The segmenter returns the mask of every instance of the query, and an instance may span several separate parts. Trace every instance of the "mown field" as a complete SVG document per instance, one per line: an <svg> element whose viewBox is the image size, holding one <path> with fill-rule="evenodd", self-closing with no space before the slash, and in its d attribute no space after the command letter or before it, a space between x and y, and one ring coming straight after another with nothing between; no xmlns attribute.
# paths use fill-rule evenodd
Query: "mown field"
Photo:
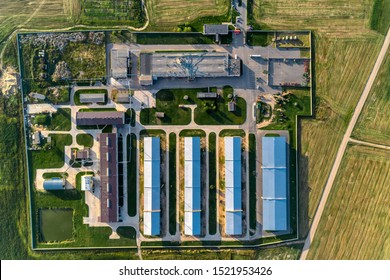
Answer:
<svg viewBox="0 0 390 280"><path fill-rule="evenodd" d="M343 40L330 39L322 37L316 40L317 45L316 86L316 120L305 119L301 123L301 138L300 179L301 190L308 196L308 214L309 222L313 218L339 145L355 106L362 92L380 49L383 38L379 36L375 39Z"/></svg>
<svg viewBox="0 0 390 280"><path fill-rule="evenodd" d="M254 3L253 12L253 16L256 22L264 26L269 26L275 29L310 29L315 30L332 37L359 37L365 34L361 31L368 31L370 18L372 10L373 1L349 0L351 1L323 0L309 0L305 1L297 0L249 0Z"/></svg>
<svg viewBox="0 0 390 280"><path fill-rule="evenodd" d="M389 215L390 209L390 193L387 189L390 185L390 152L369 147L351 145L347 149L336 180L332 189L315 237L310 249L308 258L313 259L390 259L390 237L389 233L390 223Z"/></svg>
<svg viewBox="0 0 390 280"><path fill-rule="evenodd" d="M225 15L229 9L230 1L226 0L201 0L197 1L189 0L147 0L147 5L150 21L150 28L153 29L172 31L173 28L186 22L190 22L200 17Z"/></svg>
<svg viewBox="0 0 390 280"><path fill-rule="evenodd" d="M353 133L353 137L375 143L390 145L390 112L388 109L390 106L390 54L388 52L374 83L373 87Z"/></svg>

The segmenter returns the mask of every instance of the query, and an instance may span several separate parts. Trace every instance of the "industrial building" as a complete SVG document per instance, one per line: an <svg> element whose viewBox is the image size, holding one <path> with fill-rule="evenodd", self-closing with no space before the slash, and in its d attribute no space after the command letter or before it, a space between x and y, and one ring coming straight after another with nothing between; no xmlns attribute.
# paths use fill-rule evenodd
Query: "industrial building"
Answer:
<svg viewBox="0 0 390 280"><path fill-rule="evenodd" d="M43 188L46 190L63 190L65 187L65 180L62 178L52 178L50 179L45 179L43 183Z"/></svg>
<svg viewBox="0 0 390 280"><path fill-rule="evenodd" d="M241 191L242 193L241 176L241 137L224 137L225 163L225 230L226 234L231 235L242 235L242 198Z"/></svg>
<svg viewBox="0 0 390 280"><path fill-rule="evenodd" d="M93 187L93 176L91 175L85 175L81 176L81 190L84 191L91 191Z"/></svg>
<svg viewBox="0 0 390 280"><path fill-rule="evenodd" d="M81 95L80 93L80 103L103 103L105 102L106 94L104 93L94 93L90 94L86 93L82 93Z"/></svg>
<svg viewBox="0 0 390 280"><path fill-rule="evenodd" d="M159 78L186 78L193 81L195 78L216 77L221 77L239 76L241 75L239 59L234 59L226 52L191 52L174 51L170 52L140 53L140 83L143 85L150 85Z"/></svg>
<svg viewBox="0 0 390 280"><path fill-rule="evenodd" d="M129 51L126 49L112 49L110 55L110 68L111 76L114 78L118 79L123 78L127 78L129 73L130 63L130 58Z"/></svg>
<svg viewBox="0 0 390 280"><path fill-rule="evenodd" d="M145 235L155 236L160 235L160 213L161 211L160 200L160 138L159 137L145 137L144 140L144 209L143 213L144 219L144 231L143 231Z"/></svg>
<svg viewBox="0 0 390 280"><path fill-rule="evenodd" d="M262 194L263 204L263 231L287 231L289 222L288 213L288 195L287 172L287 151L286 138L281 136L282 137L262 137L262 182L263 190Z"/></svg>
<svg viewBox="0 0 390 280"><path fill-rule="evenodd" d="M184 222L184 230L186 235L201 235L201 194L202 196L201 187L201 166L200 143L200 137L184 137L184 167L185 171L184 178L185 189L184 196L184 209L185 213Z"/></svg>
<svg viewBox="0 0 390 280"><path fill-rule="evenodd" d="M118 187L117 154L117 138L115 133L102 133L98 136L100 140L100 182L101 188L100 193L101 211L100 222L107 223L114 222L118 222Z"/></svg>
<svg viewBox="0 0 390 280"><path fill-rule="evenodd" d="M215 35L216 37L216 41L219 42L220 40L219 36L222 35L227 35L229 32L229 28L227 24L204 24L203 29L203 35Z"/></svg>
<svg viewBox="0 0 390 280"><path fill-rule="evenodd" d="M76 115L76 125L80 126L81 125L123 125L125 122L125 116L124 112L118 111L91 111L89 112L77 112Z"/></svg>

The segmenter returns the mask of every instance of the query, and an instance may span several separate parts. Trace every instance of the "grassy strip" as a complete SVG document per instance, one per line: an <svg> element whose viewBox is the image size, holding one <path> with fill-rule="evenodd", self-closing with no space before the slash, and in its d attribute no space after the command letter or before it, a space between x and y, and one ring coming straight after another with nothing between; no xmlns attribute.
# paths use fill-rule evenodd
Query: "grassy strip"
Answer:
<svg viewBox="0 0 390 280"><path fill-rule="evenodd" d="M249 133L249 171L248 169L249 175L249 219L250 233L252 236L255 232L256 230L256 139L255 134L251 133L250 135Z"/></svg>
<svg viewBox="0 0 390 280"><path fill-rule="evenodd" d="M127 199L128 207L128 212L129 216L134 217L137 213L137 196L137 167L136 163L137 159L137 140L136 135L132 133L133 134L127 135L127 150L128 154L127 155L128 161L127 165L128 187L127 185L128 191Z"/></svg>
<svg viewBox="0 0 390 280"><path fill-rule="evenodd" d="M90 134L77 134L76 139L77 144L85 147L90 148L93 146L94 142L93 136Z"/></svg>
<svg viewBox="0 0 390 280"><path fill-rule="evenodd" d="M181 44L214 44L214 36L206 36L200 33L148 33L142 32L144 33L135 33L136 41L137 44L166 44L164 45L170 44L174 45Z"/></svg>
<svg viewBox="0 0 390 280"><path fill-rule="evenodd" d="M117 111L116 108L83 108L78 111L80 112L94 112L109 111Z"/></svg>
<svg viewBox="0 0 390 280"><path fill-rule="evenodd" d="M176 234L176 215L177 211L176 206L176 154L176 134L174 133L170 133L169 138L169 232L172 236Z"/></svg>
<svg viewBox="0 0 390 280"><path fill-rule="evenodd" d="M209 145L208 149L209 155L209 222L209 232L211 235L216 234L217 230L217 218L216 199L217 201L216 194L216 134L213 132L209 134Z"/></svg>
<svg viewBox="0 0 390 280"><path fill-rule="evenodd" d="M374 2L370 19L370 28L384 35L386 35L386 33L390 25L390 1L388 0L376 0L372 1Z"/></svg>
<svg viewBox="0 0 390 280"><path fill-rule="evenodd" d="M223 129L225 130L221 130L219 134L219 137L225 137L236 136L245 137L245 131L241 129Z"/></svg>
<svg viewBox="0 0 390 280"><path fill-rule="evenodd" d="M246 40L248 45L251 46L261 46L266 47L272 44L272 40L274 37L274 32L249 32L248 31Z"/></svg>
<svg viewBox="0 0 390 280"><path fill-rule="evenodd" d="M68 177L68 173L58 172L49 172L45 173L41 176L45 179L57 178Z"/></svg>
<svg viewBox="0 0 390 280"><path fill-rule="evenodd" d="M182 137L206 137L206 135L205 131L198 129L185 129L181 131L180 132L179 136Z"/></svg>

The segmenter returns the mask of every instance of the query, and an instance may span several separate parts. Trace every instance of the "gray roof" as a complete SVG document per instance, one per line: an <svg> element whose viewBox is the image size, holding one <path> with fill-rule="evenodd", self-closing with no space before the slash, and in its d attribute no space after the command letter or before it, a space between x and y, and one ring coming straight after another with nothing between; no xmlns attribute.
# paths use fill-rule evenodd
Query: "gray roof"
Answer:
<svg viewBox="0 0 390 280"><path fill-rule="evenodd" d="M111 65L111 73L114 78L126 78L127 76L127 69L128 63L129 51L125 49L112 49L110 58L111 57L110 61Z"/></svg>
<svg viewBox="0 0 390 280"><path fill-rule="evenodd" d="M118 111L95 111L97 112L91 111L93 112L77 112L76 115L76 124L79 125L123 125L124 123L124 112Z"/></svg>
<svg viewBox="0 0 390 280"><path fill-rule="evenodd" d="M143 75L147 75L145 76L151 75L152 65L152 53L141 53L140 56L140 74Z"/></svg>
<svg viewBox="0 0 390 280"><path fill-rule="evenodd" d="M128 98L130 97L129 93L118 93L116 96L116 102L123 103L128 103L130 99Z"/></svg>
<svg viewBox="0 0 390 280"><path fill-rule="evenodd" d="M210 35L220 34L224 35L228 34L228 25L226 24L205 24L203 30L203 34Z"/></svg>
<svg viewBox="0 0 390 280"><path fill-rule="evenodd" d="M82 93L81 95L80 93L80 102L83 103L92 103L105 102L105 93L94 93L90 94L86 93Z"/></svg>
<svg viewBox="0 0 390 280"><path fill-rule="evenodd" d="M49 179L45 179L43 183L43 186L45 190L63 190L64 188L65 183L64 179L60 178L53 178Z"/></svg>
<svg viewBox="0 0 390 280"><path fill-rule="evenodd" d="M100 143L100 171L101 193L100 197L101 203L101 214L100 221L105 223L112 222L116 222L118 219L118 197L117 174L117 141L116 134L112 133L103 133L99 135Z"/></svg>

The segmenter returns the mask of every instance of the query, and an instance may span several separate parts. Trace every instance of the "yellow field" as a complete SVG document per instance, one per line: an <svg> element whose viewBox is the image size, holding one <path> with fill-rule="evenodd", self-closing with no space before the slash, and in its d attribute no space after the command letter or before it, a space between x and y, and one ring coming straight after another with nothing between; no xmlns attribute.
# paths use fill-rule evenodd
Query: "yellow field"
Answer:
<svg viewBox="0 0 390 280"><path fill-rule="evenodd" d="M148 0L147 4L151 27L156 28L160 30L169 29L170 32L172 28L180 24L184 24L185 22L190 21L202 16L216 16L221 15L227 12L230 1L226 0L200 0L196 1L190 0Z"/></svg>
<svg viewBox="0 0 390 280"><path fill-rule="evenodd" d="M298 0L254 0L254 9L253 11L256 21L263 23L276 29L295 29L299 27L303 29L310 29L315 30L333 37L354 37L359 36L368 31L369 21L371 13L373 1L367 0L351 0L347 1L329 0L308 0L304 1Z"/></svg>
<svg viewBox="0 0 390 280"><path fill-rule="evenodd" d="M360 116L356 127L353 133L353 137L359 139L381 144L390 145L390 78L390 53L388 52L379 72L364 108Z"/></svg>
<svg viewBox="0 0 390 280"><path fill-rule="evenodd" d="M390 209L390 194L389 190L390 182L390 152L369 147L357 146L349 146L340 168L335 184L331 192L316 234L308 255L308 259L390 259L390 221L389 217Z"/></svg>

